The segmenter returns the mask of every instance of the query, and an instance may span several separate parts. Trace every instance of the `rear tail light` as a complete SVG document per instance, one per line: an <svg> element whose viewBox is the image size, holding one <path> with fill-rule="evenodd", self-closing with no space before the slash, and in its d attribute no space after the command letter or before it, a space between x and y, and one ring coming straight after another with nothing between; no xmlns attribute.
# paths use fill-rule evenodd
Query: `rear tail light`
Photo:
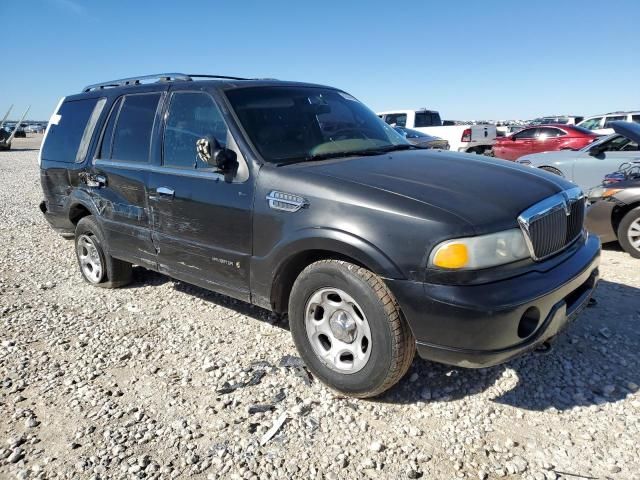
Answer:
<svg viewBox="0 0 640 480"><path fill-rule="evenodd" d="M472 132L471 128L468 128L464 130L461 137L461 142L470 142L471 140L471 132Z"/></svg>

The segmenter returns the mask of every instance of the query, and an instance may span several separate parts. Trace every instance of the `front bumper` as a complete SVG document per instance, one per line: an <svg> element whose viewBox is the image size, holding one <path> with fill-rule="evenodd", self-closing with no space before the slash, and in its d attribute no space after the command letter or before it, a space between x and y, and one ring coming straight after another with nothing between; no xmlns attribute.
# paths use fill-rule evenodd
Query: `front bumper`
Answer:
<svg viewBox="0 0 640 480"><path fill-rule="evenodd" d="M616 206L616 202L605 200L599 200L592 204L588 207L585 225L588 231L598 236L602 243L612 242L617 240L617 235L613 228L612 217L613 211Z"/></svg>
<svg viewBox="0 0 640 480"><path fill-rule="evenodd" d="M583 245L572 255L552 269L545 271L532 268L527 274L482 285L446 285L394 280L387 281L401 307L417 341L418 354L425 359L468 368L486 367L502 363L533 349L554 336L586 306L598 282L600 243L596 236L589 236Z"/></svg>

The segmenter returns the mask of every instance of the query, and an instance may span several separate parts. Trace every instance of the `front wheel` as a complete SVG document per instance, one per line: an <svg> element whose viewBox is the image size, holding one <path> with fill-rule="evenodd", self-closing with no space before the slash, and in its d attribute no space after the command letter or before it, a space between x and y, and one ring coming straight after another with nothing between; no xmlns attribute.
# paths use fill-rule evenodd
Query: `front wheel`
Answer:
<svg viewBox="0 0 640 480"><path fill-rule="evenodd" d="M619 225L617 232L618 240L623 249L632 256L636 258L640 258L640 207L636 207L625 215Z"/></svg>
<svg viewBox="0 0 640 480"><path fill-rule="evenodd" d="M391 387L402 378L410 366L415 352L415 341L395 299L380 277L366 269L345 261L333 260L323 260L311 264L299 275L292 289L289 305L289 318L292 335L298 351L313 374L330 387L346 395L362 398L377 396Z"/></svg>

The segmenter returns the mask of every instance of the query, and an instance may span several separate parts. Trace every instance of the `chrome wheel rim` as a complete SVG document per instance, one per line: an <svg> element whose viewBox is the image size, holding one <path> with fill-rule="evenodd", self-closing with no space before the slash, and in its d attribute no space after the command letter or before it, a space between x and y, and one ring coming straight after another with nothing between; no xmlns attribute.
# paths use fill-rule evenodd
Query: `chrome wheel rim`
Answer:
<svg viewBox="0 0 640 480"><path fill-rule="evenodd" d="M98 283L102 280L103 272L103 268L101 258L98 250L92 238L86 234L82 234L78 239L77 244L77 252L82 272L85 277L92 283Z"/></svg>
<svg viewBox="0 0 640 480"><path fill-rule="evenodd" d="M627 237L632 247L637 250L640 250L640 219L636 219L629 227L627 233Z"/></svg>
<svg viewBox="0 0 640 480"><path fill-rule="evenodd" d="M372 341L370 327L362 309L354 299L344 291L336 288L322 288L313 293L307 302L305 310L305 325L308 339L314 352L323 363L332 370L340 373L349 374L355 373L364 368L369 359L372 346Z"/></svg>

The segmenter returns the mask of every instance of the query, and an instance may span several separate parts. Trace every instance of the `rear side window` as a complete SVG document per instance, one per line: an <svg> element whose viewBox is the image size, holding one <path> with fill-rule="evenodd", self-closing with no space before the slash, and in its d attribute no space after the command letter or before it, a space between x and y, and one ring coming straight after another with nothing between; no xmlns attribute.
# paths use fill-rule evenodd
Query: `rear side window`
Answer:
<svg viewBox="0 0 640 480"><path fill-rule="evenodd" d="M626 120L626 116L612 116L608 117L605 117L605 121L603 129L604 128L613 128L611 124L611 122L618 121L624 121Z"/></svg>
<svg viewBox="0 0 640 480"><path fill-rule="evenodd" d="M54 117L57 121L51 124L42 152L42 158L46 160L71 163L84 160L97 120L105 103L105 99L92 98L64 102Z"/></svg>
<svg viewBox="0 0 640 480"><path fill-rule="evenodd" d="M632 122L636 123L640 123L640 115L632 115Z"/></svg>
<svg viewBox="0 0 640 480"><path fill-rule="evenodd" d="M152 94L138 94L125 96L117 118L111 150L111 158L118 160L144 163L148 162L150 149L151 134L161 93Z"/></svg>
<svg viewBox="0 0 640 480"><path fill-rule="evenodd" d="M438 112L416 112L415 117L415 127L420 127L441 126L442 124L440 116Z"/></svg>
<svg viewBox="0 0 640 480"><path fill-rule="evenodd" d="M558 129L554 128L547 128L543 127L538 129L537 136L540 139L548 138L557 137L565 135L566 134L562 131Z"/></svg>
<svg viewBox="0 0 640 480"><path fill-rule="evenodd" d="M107 159L111 157L111 149L113 136L115 125L123 98L121 97L116 100L113 106L104 132L100 148L97 158L103 158Z"/></svg>

